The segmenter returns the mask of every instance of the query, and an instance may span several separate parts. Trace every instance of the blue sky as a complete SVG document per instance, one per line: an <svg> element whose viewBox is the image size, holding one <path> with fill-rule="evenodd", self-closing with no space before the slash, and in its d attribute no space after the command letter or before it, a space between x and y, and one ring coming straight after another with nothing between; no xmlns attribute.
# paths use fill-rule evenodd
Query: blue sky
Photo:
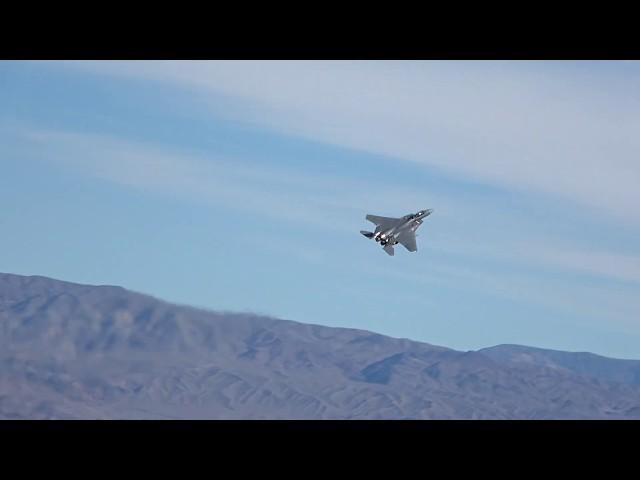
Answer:
<svg viewBox="0 0 640 480"><path fill-rule="evenodd" d="M632 62L4 62L0 69L0 272L44 275L81 283L115 284L173 301L217 310L250 311L310 323L360 328L465 350L506 343L597 353L624 358L640 358L640 64ZM357 232L370 227L363 217L368 213L396 217L425 207L435 210L419 231L417 254L401 249L391 258Z"/></svg>

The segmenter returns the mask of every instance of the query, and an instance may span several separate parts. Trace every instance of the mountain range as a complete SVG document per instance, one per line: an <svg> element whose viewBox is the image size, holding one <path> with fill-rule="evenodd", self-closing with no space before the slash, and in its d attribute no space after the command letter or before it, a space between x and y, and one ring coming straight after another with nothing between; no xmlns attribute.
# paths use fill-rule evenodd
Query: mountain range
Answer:
<svg viewBox="0 0 640 480"><path fill-rule="evenodd" d="M43 277L0 274L0 419L623 419L640 418L640 361L608 358L589 353L564 352L516 345L500 345L475 351L462 351L356 329L327 327L244 313L217 312L177 305L119 287L82 285Z"/></svg>

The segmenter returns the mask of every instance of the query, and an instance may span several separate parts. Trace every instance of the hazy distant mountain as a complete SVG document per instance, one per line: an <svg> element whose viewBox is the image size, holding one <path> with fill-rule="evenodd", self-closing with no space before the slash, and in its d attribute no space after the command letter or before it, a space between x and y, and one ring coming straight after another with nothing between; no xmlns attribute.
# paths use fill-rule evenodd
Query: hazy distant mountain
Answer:
<svg viewBox="0 0 640 480"><path fill-rule="evenodd" d="M585 353L572 353L503 345L475 352L461 352L424 343L388 337L361 330L325 327L246 314L215 313L171 304L118 287L81 285L44 278L0 274L0 418L334 418L338 419L551 418L640 418L640 361L616 360Z"/></svg>
<svg viewBox="0 0 640 480"><path fill-rule="evenodd" d="M553 368L560 369L610 382L616 382L640 385L640 361L609 358L586 352L568 352L513 345L498 345L498 346L481 349L480 352L501 363L530 364L543 365Z"/></svg>

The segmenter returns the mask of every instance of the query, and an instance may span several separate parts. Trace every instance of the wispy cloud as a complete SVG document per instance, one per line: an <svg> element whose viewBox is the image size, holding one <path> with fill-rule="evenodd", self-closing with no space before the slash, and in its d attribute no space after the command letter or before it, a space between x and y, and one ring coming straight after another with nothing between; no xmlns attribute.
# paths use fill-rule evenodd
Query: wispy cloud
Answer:
<svg viewBox="0 0 640 480"><path fill-rule="evenodd" d="M231 158L220 158L191 151L182 151L101 135L45 130L33 130L22 134L41 151L46 153L46 159L120 185L226 206L234 210L249 211L285 220L304 223L320 229L353 234L355 217L360 221L364 211L401 212L408 205L423 206L426 194L408 188L390 187L378 181L370 181L325 175L307 175L259 165L238 164ZM640 257L603 251L581 249L568 243L541 237L536 241L526 230L500 231L480 242L469 242L462 231L455 230L447 235L430 234L430 248L469 257L486 258L533 267L546 267L558 270L589 274L631 282L640 282ZM475 219L486 225L496 225L500 218L493 217L481 200L473 204L458 201L454 196L436 192L429 195L439 207L437 215L448 217L456 216L459 223L469 229ZM385 190L385 199L372 199L371 191ZM501 218L505 225L513 226L517 219ZM494 227L484 229L490 232L498 229Z"/></svg>
<svg viewBox="0 0 640 480"><path fill-rule="evenodd" d="M632 255L624 255L603 251L583 251L567 248L563 249L559 248L551 249L545 246L532 251L535 256L532 260L538 262L543 262L552 266L578 272L588 273L593 275L620 280L633 283L640 284L640 256Z"/></svg>
<svg viewBox="0 0 640 480"><path fill-rule="evenodd" d="M444 262L434 261L428 271L418 271L391 265L385 268L385 276L389 281L393 280L402 285L424 285L425 289L444 287L460 292L459 298L465 298L468 292L479 292L490 297L517 301L561 311L581 317L580 323L600 324L604 318L609 322L609 326L628 333L637 334L637 319L640 314L640 305L635 288L599 287L560 277L536 274L526 270L512 271L508 272ZM374 275L380 272L375 266L363 264L358 267Z"/></svg>
<svg viewBox="0 0 640 480"><path fill-rule="evenodd" d="M215 250L222 265L244 266L233 272L273 269L284 274L281 303L265 294L260 308L274 311L291 304L292 319L324 314L321 299L290 298L306 278L341 295L343 313L336 311L345 325L366 310L370 315L380 311L380 325L403 328L387 315L396 315L409 331L422 321L419 318L429 303L444 323L469 315L466 326L484 315L488 329L509 326L554 334L556 321L571 337L573 326L637 334L640 299L640 71L635 64L464 62L55 62L23 72L65 70L42 78L43 92L28 104L32 86L23 90L25 108L20 116L10 111L1 120L0 139L7 159L6 180L24 183L5 190L5 198L19 195L27 204L46 202L72 175L74 181L104 182L96 193L79 201L104 202L103 194L123 193L123 188L144 192L146 195L108 195L122 206L132 198L164 198L162 202L142 201L140 211L163 224L167 206L177 223L209 208L214 219L196 227L214 238L218 229L233 232L233 244ZM366 213L395 216L414 208L436 208L420 232L419 255L401 252L391 260L357 232L371 226L364 219ZM197 271L209 241L197 244L168 267ZM156 252L148 252L148 265L192 230L171 229L171 237L158 238ZM39 162L50 162L64 171L49 182L30 182ZM110 87L113 97L91 103L94 93ZM180 286L199 305L210 301L189 291L194 284ZM131 230L131 242L145 238L144 228ZM76 200L68 196L53 204L63 209ZM177 93L170 106L157 94ZM239 274L238 285L261 285ZM52 106L69 105L60 118ZM79 240L61 228L70 245ZM83 84L82 95L67 87ZM549 317L539 320L534 312L549 312ZM167 276L165 292L176 288ZM226 248L241 254L228 259ZM47 95L46 84L61 97ZM97 232L91 242L106 242ZM93 262L79 254L77 263ZM150 88L150 82L161 82L160 89ZM11 220L20 229L20 214ZM127 81L116 81L110 75L122 76ZM236 307L247 308L242 297Z"/></svg>
<svg viewBox="0 0 640 480"><path fill-rule="evenodd" d="M436 199L437 194L420 192L410 188L386 185L383 181L367 180L327 174L298 173L272 165L266 166L257 162L249 163L236 158L128 140L106 135L42 129L32 129L17 132L43 160L56 163L94 177L124 186L226 206L235 210L256 212L271 217L299 222L334 231L353 232L353 215L361 221L368 209L389 213L403 211L408 204L421 208ZM452 207L445 202L440 202L438 212L444 214ZM371 194L384 189L385 196Z"/></svg>
<svg viewBox="0 0 640 480"><path fill-rule="evenodd" d="M354 222L360 221L371 200L370 192L383 187L379 182L326 175L307 175L254 164L234 162L234 158L219 158L199 152L179 150L106 136L63 131L33 130L22 134L34 152L43 152L43 159L109 182L198 202L225 206L233 211L248 212L312 227L319 232L348 236L357 235ZM627 288L598 288L575 279L543 277L542 270L618 280L637 285L640 281L640 257L601 250L578 248L566 239L560 242L526 237L529 231L516 229L509 235L502 234L500 223L514 225L517 219L486 216L481 218L483 241L475 242L464 237L464 229L475 228L474 222L486 207L481 201L476 205L458 201L454 196L437 191L431 198L439 205L438 214L445 218L455 216L460 223L459 228L453 222L450 234L431 234L424 248L453 254L453 262L444 257L434 260L428 271L420 271L406 265L385 265L385 277L394 277L399 281L458 289L471 289L489 294L584 314L590 317L605 316L623 325L633 324L640 310L637 296ZM315 245L301 244L267 235L260 238L261 246L280 254L287 252L309 264L341 267L332 257ZM386 191L391 201L372 206L398 211L411 204L421 205L425 194L406 188L388 187ZM378 275L380 267L352 259L350 267L371 275ZM513 272L496 270L496 262L517 271ZM486 265L477 264L481 258Z"/></svg>
<svg viewBox="0 0 640 480"><path fill-rule="evenodd" d="M321 214L321 197L305 194L311 186L314 180L255 166L250 167L238 165L231 159L174 150L164 147L119 139L110 136L70 132L38 130L23 134L38 151L42 152L44 160L57 163L103 180L129 187L227 207L234 210L256 212L268 217L305 223L312 226L331 229L340 228L339 222L333 222Z"/></svg>
<svg viewBox="0 0 640 480"><path fill-rule="evenodd" d="M123 75L171 83L197 89L201 94L224 95L237 101L228 114L236 118L288 133L437 167L467 177L506 187L549 194L614 215L628 222L640 223L640 191L637 187L640 177L640 93L637 89L640 72L625 69L624 76L596 75L579 67L579 63L559 64L532 62L217 62L79 62L71 65L101 73Z"/></svg>

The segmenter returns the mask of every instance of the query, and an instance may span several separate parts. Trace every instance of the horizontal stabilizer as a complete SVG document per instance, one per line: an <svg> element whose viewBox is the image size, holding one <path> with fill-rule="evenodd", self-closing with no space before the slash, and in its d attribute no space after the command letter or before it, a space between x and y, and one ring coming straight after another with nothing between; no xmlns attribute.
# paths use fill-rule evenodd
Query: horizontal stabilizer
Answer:
<svg viewBox="0 0 640 480"><path fill-rule="evenodd" d="M364 231L360 231L361 234L370 239L373 238L374 234L373 232Z"/></svg>
<svg viewBox="0 0 640 480"><path fill-rule="evenodd" d="M390 244L388 244L383 248L386 253L391 256L394 256L394 249L392 245Z"/></svg>

